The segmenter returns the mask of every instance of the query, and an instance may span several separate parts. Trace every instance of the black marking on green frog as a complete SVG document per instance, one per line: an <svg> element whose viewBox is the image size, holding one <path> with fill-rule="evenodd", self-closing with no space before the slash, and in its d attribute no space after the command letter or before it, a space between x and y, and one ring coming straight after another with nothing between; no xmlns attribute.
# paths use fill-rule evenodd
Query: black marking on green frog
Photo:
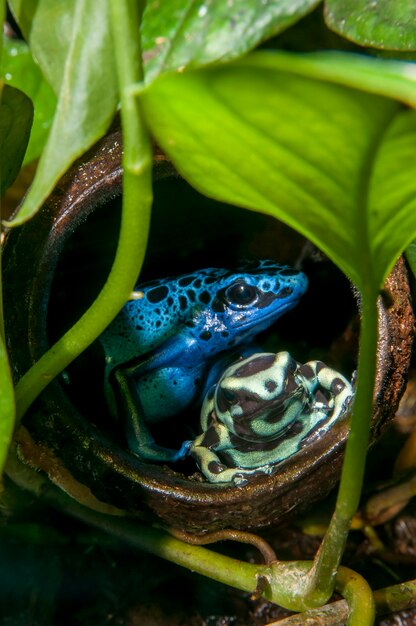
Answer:
<svg viewBox="0 0 416 626"><path fill-rule="evenodd" d="M136 286L136 299L129 301L100 338L106 356L105 389L110 408L125 418L130 449L145 460L172 461L184 457L190 447L186 441L179 451L163 448L155 444L146 425L177 415L201 398L230 362L229 352L242 349L242 354L252 353L247 347L256 335L268 327L285 312L295 306L307 288L307 279L302 272L264 259L243 267L236 271L218 268L208 268L174 278L165 278Z"/></svg>
<svg viewBox="0 0 416 626"><path fill-rule="evenodd" d="M191 453L209 482L244 484L252 476L270 474L278 470L278 464L289 458L330 429L334 422L344 416L353 398L353 391L350 382L339 373L320 361L313 361L303 364L296 362L287 351L275 354L269 353L255 354L228 367L218 382L211 388L204 401L201 412L202 434L192 442Z"/></svg>

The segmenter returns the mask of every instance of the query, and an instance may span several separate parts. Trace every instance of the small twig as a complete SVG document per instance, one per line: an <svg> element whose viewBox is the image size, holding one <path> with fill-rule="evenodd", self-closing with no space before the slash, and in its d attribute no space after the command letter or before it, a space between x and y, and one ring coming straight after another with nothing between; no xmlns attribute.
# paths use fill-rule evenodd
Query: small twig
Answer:
<svg viewBox="0 0 416 626"><path fill-rule="evenodd" d="M162 527L170 534L178 539L194 545L206 545L220 541L229 540L251 545L258 549L264 560L265 566L277 561L276 555L270 544L256 534L232 529L221 530L207 533L200 535L190 533L171 527Z"/></svg>

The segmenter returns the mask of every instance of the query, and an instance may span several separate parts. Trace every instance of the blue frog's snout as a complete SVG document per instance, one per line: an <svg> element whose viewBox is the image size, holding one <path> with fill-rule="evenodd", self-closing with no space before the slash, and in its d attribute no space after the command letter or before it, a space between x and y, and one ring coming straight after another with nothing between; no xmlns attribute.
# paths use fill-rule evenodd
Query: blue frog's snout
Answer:
<svg viewBox="0 0 416 626"><path fill-rule="evenodd" d="M290 268L286 270L281 271L280 278L276 281L278 286L280 283L280 293L283 298L286 293L287 297L299 299L302 297L307 290L308 286L308 279L304 273Z"/></svg>

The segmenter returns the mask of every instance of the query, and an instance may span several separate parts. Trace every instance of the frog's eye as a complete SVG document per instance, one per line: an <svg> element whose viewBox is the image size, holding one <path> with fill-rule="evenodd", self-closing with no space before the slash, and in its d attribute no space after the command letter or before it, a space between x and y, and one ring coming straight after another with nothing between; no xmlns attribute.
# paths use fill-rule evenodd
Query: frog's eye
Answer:
<svg viewBox="0 0 416 626"><path fill-rule="evenodd" d="M245 283L241 281L236 283L235 283L228 288L225 293L225 297L229 303L242 306L246 306L253 303L257 298L257 289L254 287Z"/></svg>

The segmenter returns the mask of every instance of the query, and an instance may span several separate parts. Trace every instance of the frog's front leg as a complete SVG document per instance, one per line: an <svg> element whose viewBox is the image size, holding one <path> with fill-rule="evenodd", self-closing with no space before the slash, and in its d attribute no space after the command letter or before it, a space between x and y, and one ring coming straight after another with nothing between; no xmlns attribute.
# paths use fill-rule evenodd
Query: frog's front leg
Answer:
<svg viewBox="0 0 416 626"><path fill-rule="evenodd" d="M162 447L155 442L147 425L178 415L189 406L198 394L201 379L204 373L204 365L198 361L198 347L195 340L182 334L170 338L146 357L128 365L120 365L113 370L109 379L117 405L117 413L124 420L129 448L141 458L149 461L174 462L184 458L189 451L190 443L185 440L179 450Z"/></svg>
<svg viewBox="0 0 416 626"><path fill-rule="evenodd" d="M175 462L182 459L187 456L190 446L190 442L185 441L179 450L175 450L163 447L155 443L153 438L146 423L142 405L139 395L132 379L128 372L124 371L120 368L116 368L113 372L112 377L112 385L116 402L118 415L122 418L125 424L128 444L133 453L143 459L148 461L169 462Z"/></svg>
<svg viewBox="0 0 416 626"><path fill-rule="evenodd" d="M328 392L331 398L332 410L331 420L339 418L346 410L352 401L354 393L351 383L342 375L337 371L329 367L320 361L312 361L305 365L310 365L315 372L317 381L320 387Z"/></svg>

